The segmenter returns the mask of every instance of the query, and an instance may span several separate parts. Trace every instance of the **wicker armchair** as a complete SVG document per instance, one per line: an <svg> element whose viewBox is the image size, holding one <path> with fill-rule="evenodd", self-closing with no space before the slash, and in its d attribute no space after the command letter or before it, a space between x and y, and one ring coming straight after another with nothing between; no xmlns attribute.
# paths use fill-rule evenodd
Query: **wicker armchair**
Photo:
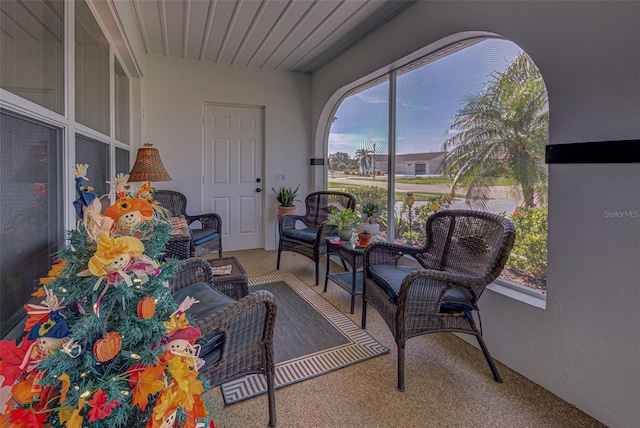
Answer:
<svg viewBox="0 0 640 428"><path fill-rule="evenodd" d="M334 227L325 224L332 207L340 209L345 208L355 209L356 203L355 197L347 193L330 191L320 191L309 194L305 199L306 211L304 215L285 215L279 218L279 241L277 261L277 269L280 269L281 251L289 251L299 253L309 258L315 262L315 285L318 285L319 275L319 258L326 254L326 239L331 233ZM304 224L305 228L296 228L296 222Z"/></svg>
<svg viewBox="0 0 640 428"><path fill-rule="evenodd" d="M398 348L398 389L404 392L404 354L406 340L414 336L439 332L455 332L471 334L476 337L496 381L503 382L487 348L473 316L473 310L478 311L477 302L486 286L499 276L509 256L516 234L513 222L503 217L485 212L461 210L446 210L433 214L428 220L426 226L426 244L421 247L412 247L386 243L374 243L364 251L364 280L362 319L362 327L366 328L367 305L371 304L376 308L391 330ZM398 265L401 256L410 256L420 264L421 268Z"/></svg>
<svg viewBox="0 0 640 428"><path fill-rule="evenodd" d="M222 234L222 221L220 216L215 213L211 213L191 216L186 213L187 199L185 195L179 192L170 190L156 190L155 199L175 216L183 215L189 225L198 220L202 225L200 229L191 229L192 236L190 253L191 257L200 257L210 252L217 251L222 258L222 242L221 238Z"/></svg>
<svg viewBox="0 0 640 428"><path fill-rule="evenodd" d="M205 260L198 258L190 258L185 261L177 275L170 283L175 302L179 303L188 295L200 301L189 309L188 313L195 321L203 336L198 342L201 346L201 357L206 361L200 371L214 387L233 379L254 373L266 375L269 412L269 426L276 426L277 422L275 405L274 366L274 326L277 308L273 295L266 290L259 290L236 301L215 289L211 267Z"/></svg>

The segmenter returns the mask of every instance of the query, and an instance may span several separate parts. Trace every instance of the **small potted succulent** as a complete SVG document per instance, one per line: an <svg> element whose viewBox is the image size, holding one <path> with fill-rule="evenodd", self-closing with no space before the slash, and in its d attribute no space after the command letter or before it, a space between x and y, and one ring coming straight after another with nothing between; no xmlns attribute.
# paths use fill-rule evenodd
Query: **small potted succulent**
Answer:
<svg viewBox="0 0 640 428"><path fill-rule="evenodd" d="M339 209L331 209L331 218L327 222L327 224L335 226L338 228L338 234L340 238L346 241L351 239L353 232L353 227L358 224L358 217L356 213L350 208Z"/></svg>
<svg viewBox="0 0 640 428"><path fill-rule="evenodd" d="M367 231L371 236L379 234L378 214L380 211L380 207L375 201L371 201L363 204L361 209L363 216L363 222L358 225L359 232Z"/></svg>
<svg viewBox="0 0 640 428"><path fill-rule="evenodd" d="M278 207L278 215L279 217L286 214L296 214L296 208L294 204L295 201L299 201L296 198L300 185L298 185L295 189L288 187L282 187L277 191L272 187L273 192L276 194L276 199L280 205Z"/></svg>

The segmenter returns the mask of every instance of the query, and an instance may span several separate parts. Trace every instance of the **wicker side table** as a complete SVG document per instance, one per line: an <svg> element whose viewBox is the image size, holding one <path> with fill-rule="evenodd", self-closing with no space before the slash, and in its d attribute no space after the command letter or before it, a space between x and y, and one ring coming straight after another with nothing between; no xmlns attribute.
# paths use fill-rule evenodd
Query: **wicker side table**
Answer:
<svg viewBox="0 0 640 428"><path fill-rule="evenodd" d="M356 281L357 276L356 271L363 266L364 247L356 247L353 243L341 241L336 242L326 238L327 248L327 255L326 272L325 277L324 292L326 292L328 279L333 279L333 275L329 275L330 257L331 255L335 255L341 258L345 262L351 266L352 271L351 288L350 292L351 296L350 314L354 314L355 299L356 295L362 293L362 287L358 287Z"/></svg>
<svg viewBox="0 0 640 428"><path fill-rule="evenodd" d="M223 258L213 259L208 262L214 268L230 265L232 266L231 274L225 275L213 275L213 283L214 287L223 293L237 300L248 295L248 275L243 267L235 257L225 257Z"/></svg>

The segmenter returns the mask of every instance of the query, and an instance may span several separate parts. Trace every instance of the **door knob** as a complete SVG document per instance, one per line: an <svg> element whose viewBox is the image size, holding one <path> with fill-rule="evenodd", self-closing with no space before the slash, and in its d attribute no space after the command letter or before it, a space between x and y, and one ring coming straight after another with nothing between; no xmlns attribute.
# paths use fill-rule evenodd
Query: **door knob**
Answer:
<svg viewBox="0 0 640 428"><path fill-rule="evenodd" d="M260 188L256 188L256 192L258 193L262 192L262 189Z"/></svg>
<svg viewBox="0 0 640 428"><path fill-rule="evenodd" d="M261 181L261 179L260 178L256 178L255 182L256 180L256 183L260 183Z"/></svg>

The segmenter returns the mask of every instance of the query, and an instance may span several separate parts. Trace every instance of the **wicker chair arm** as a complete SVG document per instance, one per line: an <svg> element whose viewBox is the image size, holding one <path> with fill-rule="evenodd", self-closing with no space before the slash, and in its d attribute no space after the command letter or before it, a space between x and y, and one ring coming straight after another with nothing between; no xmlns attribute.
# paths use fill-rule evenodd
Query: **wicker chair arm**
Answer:
<svg viewBox="0 0 640 428"><path fill-rule="evenodd" d="M221 360L225 360L230 356L236 356L246 354L249 348L253 347L257 344L273 341L273 331L277 309L277 305L274 296L266 290L259 290L248 295L228 306L198 321L197 324L203 334L218 330L224 334L224 346L222 351Z"/></svg>
<svg viewBox="0 0 640 428"><path fill-rule="evenodd" d="M217 234L221 234L221 229L222 221L220 216L216 213L206 213L208 214L203 214L192 216L189 215L185 216L186 220L189 225L196 221L200 221L203 229L215 229Z"/></svg>
<svg viewBox="0 0 640 428"><path fill-rule="evenodd" d="M416 269L405 277L401 285L398 297L398 307L403 316L411 317L419 313L427 313L438 314L442 303L443 297L448 290L455 287L462 287L472 303L475 305L479 297L475 291L480 281L476 278L454 273L447 272L429 269Z"/></svg>
<svg viewBox="0 0 640 428"><path fill-rule="evenodd" d="M180 269L177 273L175 278L168 283L173 292L192 284L199 282L205 282L211 284L213 283L213 274L212 269L209 263L203 259L199 258L189 258L184 261Z"/></svg>
<svg viewBox="0 0 640 428"><path fill-rule="evenodd" d="M383 264L390 265L396 265L401 257L407 255L414 256L420 253L424 252L424 247L415 247L385 242L374 242L365 248L364 257L364 270L367 271L368 266Z"/></svg>
<svg viewBox="0 0 640 428"><path fill-rule="evenodd" d="M279 220L279 228L281 232L285 230L291 229L295 229L296 222L300 221L307 225L307 218L302 215L298 215L288 214L280 217Z"/></svg>
<svg viewBox="0 0 640 428"><path fill-rule="evenodd" d="M316 243L324 243L326 238L329 238L331 235L336 229L336 227L325 222L325 223L321 224L318 230L318 233L316 239Z"/></svg>

